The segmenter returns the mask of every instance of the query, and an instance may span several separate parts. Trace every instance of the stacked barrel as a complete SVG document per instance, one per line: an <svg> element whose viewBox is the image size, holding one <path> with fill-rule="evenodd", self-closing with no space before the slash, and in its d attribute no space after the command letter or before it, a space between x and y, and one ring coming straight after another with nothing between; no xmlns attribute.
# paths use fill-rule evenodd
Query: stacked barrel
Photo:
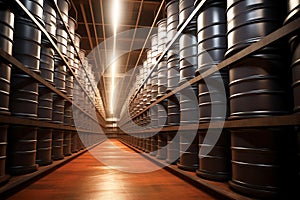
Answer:
<svg viewBox="0 0 300 200"><path fill-rule="evenodd" d="M53 129L38 128L37 140L37 144L36 163L41 166L48 165L52 163L52 135ZM41 77L45 80L52 84L54 83L54 50L50 42L42 34L42 43L40 57L40 65ZM39 83L38 111L38 119L46 121L52 121L53 97L53 92L43 85ZM56 31L57 15L53 4L49 1L44 1L43 20L45 23L45 28L54 41L56 41Z"/></svg>
<svg viewBox="0 0 300 200"><path fill-rule="evenodd" d="M8 63L0 61L0 115L11 115L16 118L23 118L32 125L8 125L1 123L0 138L0 184L7 182L10 176L27 174L38 170L38 166L50 165L55 160L61 159L84 148L83 142L79 140L84 139L84 145L92 145L99 140L99 134L94 134L99 124L95 121L91 120L89 116L94 116L94 104L99 107L93 90L96 86L94 74L90 62L80 66L80 59L75 52L80 52L80 36L75 33L76 21L69 16L70 2L66 0L59 1L47 0L24 0L20 1L29 12L35 17L36 21L31 19L16 2L1 0L0 5L0 48L10 56L15 58L27 68L31 73L27 73ZM82 87L77 86L77 94L85 94L79 116L85 124L78 127L83 131L81 139L76 131L63 131L64 128L50 129L38 124L46 124L61 127L70 127L75 126L72 105L68 100L74 100L74 79L80 79ZM43 84L38 82L30 76L32 72L64 94L68 98L67 100L50 89ZM44 27L53 42L58 46L58 53L46 35L41 32ZM57 7L62 15L62 21L58 14ZM67 31L71 32L69 38ZM47 123L38 123L42 121Z"/></svg>
<svg viewBox="0 0 300 200"><path fill-rule="evenodd" d="M292 167L288 169L291 158L292 136L290 128L273 128L243 128L231 130L232 177L230 183L231 188L241 193L261 198L268 197L277 197L283 189L282 182L291 177ZM283 48L280 43L274 43L250 55L229 67L230 118L238 119L288 114L289 113L288 91L288 82L286 79L288 71L285 65L284 59L282 51ZM283 4L278 2L265 0L261 1L231 0L227 2L227 34L228 48L226 54L226 58L250 45L276 30L282 25L282 10Z"/></svg>
<svg viewBox="0 0 300 200"><path fill-rule="evenodd" d="M214 67L224 60L224 56L227 48L226 31L226 1L222 0L206 0L198 14L197 21L198 53L198 66L197 73L200 74L205 71ZM212 180L225 181L229 179L231 174L230 155L230 135L227 130L215 129L210 129L208 130L199 131L199 169L196 171L198 176ZM199 94L199 122L202 123L219 120L223 121L227 119L227 107L228 69L222 69L199 82L198 86ZM199 5L200 1L196 1L195 5Z"/></svg>
<svg viewBox="0 0 300 200"><path fill-rule="evenodd" d="M194 17L189 24L185 28L180 36L179 41L179 71L180 75L179 80L179 84L182 84L190 80L195 77L195 72L197 68L197 43L196 30L197 32L196 20ZM198 168L198 140L196 131L181 131L180 134L180 158L178 164L177 162L178 167L185 170L194 171ZM187 124L198 124L198 101L196 97L198 92L197 85L193 84L181 91L180 92L180 122L182 125ZM178 28L181 28L185 22L191 14L194 9L194 0L179 0L179 23Z"/></svg>
<svg viewBox="0 0 300 200"><path fill-rule="evenodd" d="M291 56L290 57L290 64L292 81L293 99L294 99L293 103L293 111L298 114L300 110L300 56L300 38L299 34L296 34L289 38L289 44ZM287 15L284 21L284 24L287 24L294 21L294 20L299 18L300 14L300 1L298 0L288 0L287 3ZM296 142L297 140L297 161L298 181L300 178L300 132L298 126L296 131L297 133L296 138L297 136Z"/></svg>
<svg viewBox="0 0 300 200"><path fill-rule="evenodd" d="M269 117L299 113L300 53L299 36L298 32L288 36L288 44L281 40L276 41L220 70L216 69L217 65L226 59L231 57L275 31L283 25L294 22L300 15L300 0L279 1L260 0L256 1L244 0L169 0L166 4L166 10L167 18L157 22L159 32L150 36L153 58L160 58L160 54L167 47L159 48L162 43L164 31L162 27L166 19L167 45L173 43L150 76L152 85L152 102L197 76L202 75L208 70L217 70L213 73L200 80L196 85L192 85L167 99L167 103L162 110L161 104L151 107L151 127L155 130L166 126L176 126L185 125L190 128L194 126L195 132L191 131L168 132L167 143L162 140L165 133L160 132L151 138L150 154L171 164L176 164L178 168L195 172L198 177L212 181L225 181L233 191L248 196L260 199L286 198L285 194L295 191L299 184L293 186L284 183L292 181L299 183L300 173L300 134L299 127L278 126L274 127L259 127L220 129L214 128L198 130L198 126L212 122L222 122L236 119L237 124L244 119ZM176 34L182 27L196 7L201 5L199 11L183 29L178 41L172 41ZM135 145L129 137L124 137L125 142ZM162 151L163 145L167 145L167 152ZM286 66L288 58L290 63L290 71ZM167 115L163 115L162 111L167 108ZM288 47L292 55L286 55ZM167 124L161 120L167 116ZM284 13L286 5L288 13ZM291 99L292 95L294 99L293 105ZM158 61L154 59L153 64Z"/></svg>
<svg viewBox="0 0 300 200"><path fill-rule="evenodd" d="M174 90L178 86L179 78L179 42L177 38L170 48L167 53L167 71L168 69L167 76L167 92ZM167 19L167 40L166 44L169 45L177 33L177 30L179 22L179 4L178 0L172 0L167 3L166 7ZM178 126L180 123L180 114L179 97L180 99L178 92L176 94L170 97L167 104L168 111L167 126ZM178 131L169 131L167 137L168 144L167 153L167 163L177 163L179 156L179 137L176 133Z"/></svg>
<svg viewBox="0 0 300 200"><path fill-rule="evenodd" d="M166 56L164 56L159 62L157 67L158 93L157 98L159 98L165 95L166 94L167 84L167 67ZM158 38L157 47L157 54L158 52L157 58L161 56L166 47L167 35L167 20L168 19L164 18L157 22L157 34ZM167 153L167 146L166 148L167 140L167 136L166 132L159 131L158 136L158 149L156 157L163 160L166 159ZM158 127L163 128L167 123L167 100L163 100L158 106L157 104L158 110Z"/></svg>
<svg viewBox="0 0 300 200"><path fill-rule="evenodd" d="M9 130L8 141L8 150L7 148L8 156L8 170L10 174L15 175L36 171L38 166L35 161L36 157L37 128L35 127L11 126ZM22 63L29 69L36 73L40 73L40 64L41 44L42 34L38 27L35 24L25 13L18 9L15 13L13 56ZM34 119L38 119L38 97L39 92L38 83L28 75L17 69L13 68L12 72L11 81L10 112L15 116L25 118ZM44 2L43 0L29 1L25 0L21 1L28 10L38 21L43 22L43 10Z"/></svg>
<svg viewBox="0 0 300 200"><path fill-rule="evenodd" d="M14 21L15 17L9 5L4 4L5 2L0 1L0 31L1 29L0 36L0 48L6 52L7 54L12 55L13 42L14 28ZM0 113L5 115L10 114L9 109L10 88L11 74L11 65L0 61ZM0 184L4 183L8 181L9 177L6 172L7 152L6 150L7 146L7 138L8 126L1 124L0 129Z"/></svg>

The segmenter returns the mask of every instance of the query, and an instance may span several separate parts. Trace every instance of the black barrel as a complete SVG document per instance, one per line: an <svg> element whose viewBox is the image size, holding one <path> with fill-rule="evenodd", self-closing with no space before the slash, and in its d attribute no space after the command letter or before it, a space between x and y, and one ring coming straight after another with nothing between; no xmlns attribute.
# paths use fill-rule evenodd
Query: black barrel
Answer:
<svg viewBox="0 0 300 200"><path fill-rule="evenodd" d="M300 14L300 1L298 0L287 0L287 15L285 19L284 24L286 24L298 18Z"/></svg>
<svg viewBox="0 0 300 200"><path fill-rule="evenodd" d="M287 82L283 76L287 71L283 68L284 64L281 59L281 58L275 55L261 55L257 54L242 60L231 66L229 71L230 85L229 83L230 91L230 114L231 118L241 117L246 118L244 117L263 116L288 114L289 110L289 106L287 102ZM254 104L250 102L261 102L258 104Z"/></svg>
<svg viewBox="0 0 300 200"><path fill-rule="evenodd" d="M195 77L195 72L197 68L197 43L196 30L195 30L187 32L181 35L179 41L179 59L180 79L180 83L182 83L191 79Z"/></svg>
<svg viewBox="0 0 300 200"><path fill-rule="evenodd" d="M36 159L36 163L40 166L50 165L53 162L51 157L52 147L52 133L53 129L39 128L38 127L37 140L37 148Z"/></svg>
<svg viewBox="0 0 300 200"><path fill-rule="evenodd" d="M184 170L195 171L198 167L198 151L199 153L197 131L195 130L193 131L180 131L180 158L177 164L178 167ZM180 124L193 124L198 125L199 121L198 108L197 110L198 101L196 95L198 92L197 87L194 85L191 87L186 88L180 92Z"/></svg>
<svg viewBox="0 0 300 200"><path fill-rule="evenodd" d="M52 119L53 100L53 95L52 91L48 89L48 88L42 85L39 85L39 89L38 104L38 119L41 120L51 121Z"/></svg>
<svg viewBox="0 0 300 200"><path fill-rule="evenodd" d="M55 94L53 96L53 103L52 120L55 124L56 123L62 124L64 121L64 110L65 100L61 97Z"/></svg>
<svg viewBox="0 0 300 200"><path fill-rule="evenodd" d="M74 78L69 72L66 77L66 87L65 85L66 89L66 93L67 97L70 97L68 98L73 99L73 95L74 83Z"/></svg>
<svg viewBox="0 0 300 200"><path fill-rule="evenodd" d="M9 179L10 178L9 175L6 174L6 169L7 151L7 136L8 126L2 125L0 127L0 185L1 185L7 182Z"/></svg>
<svg viewBox="0 0 300 200"><path fill-rule="evenodd" d="M52 139L52 153L51 153L53 161L54 160L60 160L64 158L64 150L63 146L64 140L64 131L60 130L53 130Z"/></svg>
<svg viewBox="0 0 300 200"><path fill-rule="evenodd" d="M197 171L197 175L203 178L218 181L226 181L230 179L231 175L231 166L230 159L231 161L230 146L230 132L225 130L221 130L215 129L214 130L210 129L209 131L198 131L199 139L199 168Z"/></svg>
<svg viewBox="0 0 300 200"><path fill-rule="evenodd" d="M178 161L180 157L179 139L180 139L179 135L177 135L177 131L169 131L167 134L167 144L168 146L167 151L167 155L166 162L170 164L176 164Z"/></svg>
<svg viewBox="0 0 300 200"><path fill-rule="evenodd" d="M23 74L19 74L19 72L13 72L12 76L11 87L10 106L10 110L13 115L20 117L33 118L37 118L38 104L38 83L32 78L28 75Z"/></svg>
<svg viewBox="0 0 300 200"><path fill-rule="evenodd" d="M0 12L0 48L10 55L12 55L13 42L14 28L14 12L10 11L8 7L1 5ZM0 112L4 114L4 113L8 114L9 112L9 98L10 92L11 70L11 65L4 63L0 60Z"/></svg>
<svg viewBox="0 0 300 200"><path fill-rule="evenodd" d="M72 110L72 106L69 102L65 102L64 111L64 123L65 125L70 126L72 125L72 117L73 113Z"/></svg>
<svg viewBox="0 0 300 200"><path fill-rule="evenodd" d="M231 188L240 193L257 198L278 198L282 196L282 194L284 199L288 193L285 194L286 187L293 188L290 184L286 184L286 183L293 180L297 176L295 172L295 163L296 161L293 156L295 152L294 144L295 140L290 129L268 128L254 129L243 129L231 130L232 178L229 184Z"/></svg>
<svg viewBox="0 0 300 200"><path fill-rule="evenodd" d="M63 152L64 156L70 156L72 154L71 149L71 132L69 131L64 131L63 142Z"/></svg>
<svg viewBox="0 0 300 200"><path fill-rule="evenodd" d="M271 33L281 27L282 23L281 2L264 0L257 0L253 1L249 0L233 0L227 2L227 26L228 48L225 56L229 56L242 49L258 41L267 35ZM272 51L273 47L267 47L263 50L267 52L271 49Z"/></svg>
<svg viewBox="0 0 300 200"><path fill-rule="evenodd" d="M54 76L54 84L57 89L64 93L66 93L66 77L67 73L66 69L66 65L65 65L61 62L60 61L55 59L55 63Z"/></svg>
<svg viewBox="0 0 300 200"><path fill-rule="evenodd" d="M71 153L75 153L79 151L77 143L77 139L76 135L79 134L75 131L72 131L71 136Z"/></svg>
<svg viewBox="0 0 300 200"><path fill-rule="evenodd" d="M167 43L165 44L169 44L173 38L176 34L177 33L177 29L179 22L179 1L177 0L172 0L168 2L166 6L167 20Z"/></svg>
<svg viewBox="0 0 300 200"><path fill-rule="evenodd" d="M182 26L191 14L193 12L194 8L194 0L180 0L179 3L179 22L178 29ZM191 28L189 27L194 27L196 24L196 18L194 17L191 22L190 22L186 28L187 29Z"/></svg>
<svg viewBox="0 0 300 200"><path fill-rule="evenodd" d="M65 56L67 56L68 42L68 36L67 32L64 28L63 26L58 24L57 26L56 33L57 42L57 46L61 53ZM60 59L59 55L57 55L57 59L58 58Z"/></svg>
<svg viewBox="0 0 300 200"><path fill-rule="evenodd" d="M294 112L299 112L300 108L300 102L299 104L300 98L300 39L299 34L294 34L296 35L292 35L289 39L290 53L291 53L290 60L290 65L292 73L292 85L294 101ZM300 1L298 0L289 0L287 4L288 10L288 11L284 24L286 24L296 19L300 16Z"/></svg>
<svg viewBox="0 0 300 200"><path fill-rule="evenodd" d="M57 3L59 9L62 15L63 21L68 27L69 14L69 11L71 7L70 1L68 0L58 0ZM60 17L57 16L59 23L62 23Z"/></svg>
<svg viewBox="0 0 300 200"><path fill-rule="evenodd" d="M157 69L154 69L152 74L151 75L151 81L152 79L151 87L152 91L151 89L151 102L155 102L158 94L158 74Z"/></svg>
<svg viewBox="0 0 300 200"><path fill-rule="evenodd" d="M158 81L158 93L157 98L164 96L166 94L167 84L168 76L167 78L168 73L167 66L167 62L162 60L162 61L159 62L158 67L157 77Z"/></svg>
<svg viewBox="0 0 300 200"><path fill-rule="evenodd" d="M180 121L180 109L179 100L180 96L177 94L178 95L173 95L169 98L168 99L168 111L167 124L170 126L179 125Z"/></svg>
<svg viewBox="0 0 300 200"><path fill-rule="evenodd" d="M167 39L167 19L165 18L162 19L157 22L157 31L158 29L157 36L157 46L158 56L165 51Z"/></svg>
<svg viewBox="0 0 300 200"><path fill-rule="evenodd" d="M14 37L13 56L27 67L35 71L39 71L40 60L41 44L41 32L35 24L29 19L23 17L17 16L16 15L15 20L14 29L15 27Z"/></svg>
<svg viewBox="0 0 300 200"><path fill-rule="evenodd" d="M36 156L37 134L37 128L33 127L15 126L11 126L9 129L8 139L7 154L7 169L10 175L18 175L30 173L36 171L38 166L36 163Z"/></svg>
<svg viewBox="0 0 300 200"><path fill-rule="evenodd" d="M51 0L44 0L43 20L45 23L45 28L52 38L56 38L56 34L57 14L55 10ZM57 2L57 0L54 1Z"/></svg>
<svg viewBox="0 0 300 200"><path fill-rule="evenodd" d="M151 156L155 156L157 155L158 145L158 138L157 134L156 134L152 136L151 139L151 150L150 154Z"/></svg>
<svg viewBox="0 0 300 200"><path fill-rule="evenodd" d="M298 131L297 134L297 161L298 175L298 182L300 179L300 131Z"/></svg>
<svg viewBox="0 0 300 200"><path fill-rule="evenodd" d="M29 12L33 15L40 21L44 20L43 19L43 18L44 0L20 0L20 1ZM23 15L21 16L27 17L27 15L21 8L17 10L18 15Z"/></svg>
<svg viewBox="0 0 300 200"><path fill-rule="evenodd" d="M39 68L41 73L41 77L45 80L51 83L55 82L54 81L54 50L49 43L44 40L42 40L41 52L40 59L40 66Z"/></svg>
<svg viewBox="0 0 300 200"><path fill-rule="evenodd" d="M167 142L167 132L162 132L162 131L158 133L158 148L156 157L159 159L163 160L167 158L167 146L166 148ZM162 128L166 126L167 124L167 101L165 100L163 100L158 107L158 127Z"/></svg>
<svg viewBox="0 0 300 200"><path fill-rule="evenodd" d="M199 152L198 141L199 140L197 136L192 133L188 131L182 131L178 134L180 134L180 155L179 160L177 163L178 168L188 171L194 171L198 169L199 168L199 164L198 153ZM194 137L194 139L191 138Z"/></svg>

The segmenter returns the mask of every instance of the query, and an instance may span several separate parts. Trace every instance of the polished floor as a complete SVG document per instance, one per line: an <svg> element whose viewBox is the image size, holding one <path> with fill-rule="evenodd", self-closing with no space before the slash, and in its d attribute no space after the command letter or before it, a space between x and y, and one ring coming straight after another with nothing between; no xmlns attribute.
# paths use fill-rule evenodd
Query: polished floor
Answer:
<svg viewBox="0 0 300 200"><path fill-rule="evenodd" d="M117 140L106 140L105 142L90 150L48 175L42 178L10 197L9 200L37 200L35 199L50 200L172 200L190 200L194 199L201 200L211 200L216 199L212 197L172 174L152 163Z"/></svg>

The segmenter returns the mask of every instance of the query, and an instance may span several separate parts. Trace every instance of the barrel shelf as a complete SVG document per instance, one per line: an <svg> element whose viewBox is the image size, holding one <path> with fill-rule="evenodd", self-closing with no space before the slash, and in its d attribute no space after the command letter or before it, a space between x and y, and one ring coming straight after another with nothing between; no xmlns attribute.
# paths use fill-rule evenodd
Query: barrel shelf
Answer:
<svg viewBox="0 0 300 200"><path fill-rule="evenodd" d="M99 132L88 130L78 128L74 126L70 126L62 124L58 124L46 121L37 120L33 119L29 119L11 116L5 115L0 115L0 124L13 125L31 126L41 128L46 128L60 130L70 131L74 131L90 133L98 133L99 135Z"/></svg>
<svg viewBox="0 0 300 200"><path fill-rule="evenodd" d="M32 71L26 67L12 56L8 54L1 49L0 50L0 57L6 62L11 64L24 72L29 75L40 83L47 87L48 88L53 92L65 99L67 101L75 106L83 113L86 115L95 122L99 123L97 122L99 121L85 111L79 106L75 103L69 98L67 96L57 89L51 84L45 80L38 74ZM105 126L102 121L101 127L102 126Z"/></svg>
<svg viewBox="0 0 300 200"><path fill-rule="evenodd" d="M243 128L266 127L270 127L293 126L300 126L300 114L293 114L289 115L279 116L261 117L245 119L235 119L223 121L213 121L209 123L191 124L187 125L175 126L168 126L161 128L153 128L142 130L136 130L136 133L132 133L135 134L145 133L162 132L168 132L182 130L188 131L189 130L195 130L195 128L199 130L204 130L216 128L217 129L223 128L226 129Z"/></svg>
<svg viewBox="0 0 300 200"><path fill-rule="evenodd" d="M152 107L166 99L170 98L171 96L196 83L202 80L206 77L224 68L229 66L247 56L267 46L274 42L278 41L284 38L289 36L300 29L300 18L299 18L283 26L272 33L266 36L259 41L252 44L246 48L239 52L229 57L214 67L209 69L192 79L186 82L158 99L154 102L153 102L144 109L132 117L133 119L139 116L150 109ZM128 122L127 120L125 123L121 117L120 123L121 121L120 127ZM159 61L161 57L160 57L157 62L153 68L154 69ZM169 45L166 50L163 54L168 50ZM149 73L151 74L153 70ZM180 33L180 31L177 32Z"/></svg>
<svg viewBox="0 0 300 200"><path fill-rule="evenodd" d="M58 54L71 73L75 80L87 96L92 104L95 106L95 105L91 98L80 82L78 78L63 55L60 51L55 43L49 34L46 30L34 16L27 10L19 0L15 0L15 1L18 5L28 16L36 25L42 32L46 37L46 39L50 42L52 46ZM64 29L66 30L71 41L71 45L73 46L81 64L83 64L82 60L79 58L79 54L75 47L75 43L74 42L70 36L71 35L64 21L62 20ZM62 19L62 14L61 13L57 5L53 0L52 2L53 4L55 9L58 14L60 19ZM95 92L95 88L92 86L95 93L96 96L98 94ZM84 69L85 73L87 74L85 67ZM87 76L89 81L91 82L90 78Z"/></svg>

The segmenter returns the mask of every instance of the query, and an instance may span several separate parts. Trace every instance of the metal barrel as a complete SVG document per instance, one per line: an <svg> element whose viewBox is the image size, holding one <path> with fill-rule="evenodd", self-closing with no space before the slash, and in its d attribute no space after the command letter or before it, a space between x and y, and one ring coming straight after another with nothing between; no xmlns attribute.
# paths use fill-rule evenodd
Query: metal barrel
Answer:
<svg viewBox="0 0 300 200"><path fill-rule="evenodd" d="M40 166L44 166L49 165L53 163L51 156L52 148L52 135L53 129L39 128L38 127L37 138L37 142L36 163Z"/></svg>
<svg viewBox="0 0 300 200"><path fill-rule="evenodd" d="M300 13L300 0L287 0L287 14L285 19L284 24L286 24L298 18Z"/></svg>
<svg viewBox="0 0 300 200"><path fill-rule="evenodd" d="M72 154L71 149L71 132L69 131L64 131L63 140L63 152L64 156L70 156Z"/></svg>
<svg viewBox="0 0 300 200"><path fill-rule="evenodd" d="M281 58L275 55L258 54L244 59L231 66L229 72L230 84L229 82L230 100L230 117L235 118L237 117L242 118L256 116L262 116L288 114L289 110L289 106L286 93L287 93L287 85L284 77L282 76L286 73ZM258 104L254 104L250 102L261 102Z"/></svg>
<svg viewBox="0 0 300 200"><path fill-rule="evenodd" d="M36 119L37 117L38 105L38 83L32 78L28 75L22 74L18 74L18 72L13 72L12 76L11 85L10 107L10 111L14 116L30 118Z"/></svg>
<svg viewBox="0 0 300 200"><path fill-rule="evenodd" d="M211 130L207 131L198 131L199 139L199 167L196 172L199 177L216 181L228 181L231 177L231 165L230 160L231 162L230 143L230 132L226 130L222 131L217 129ZM220 138L216 139L215 138L218 134Z"/></svg>
<svg viewBox="0 0 300 200"><path fill-rule="evenodd" d="M55 129L54 131L53 129L52 140L52 150L51 157L52 155L52 160L60 160L64 158L63 145L64 141L64 131Z"/></svg>
<svg viewBox="0 0 300 200"><path fill-rule="evenodd" d="M66 93L66 78L67 72L66 65L65 65L61 62L60 61L55 59L55 63L54 76L54 84L57 89L64 93Z"/></svg>
<svg viewBox="0 0 300 200"><path fill-rule="evenodd" d="M37 128L33 127L15 126L11 126L9 129L8 139L7 154L7 169L10 175L20 175L30 173L36 171L38 166L36 163L36 156L37 134Z"/></svg>
<svg viewBox="0 0 300 200"><path fill-rule="evenodd" d="M52 118L52 122L62 124L64 121L64 110L65 100L61 97L55 94L53 96L53 105Z"/></svg>
<svg viewBox="0 0 300 200"><path fill-rule="evenodd" d="M44 0L20 0L20 1L28 11L40 21L44 20L43 19L43 18ZM23 10L19 9L16 10L17 14L25 17L27 17L27 15Z"/></svg>
<svg viewBox="0 0 300 200"><path fill-rule="evenodd" d="M257 198L276 198L283 194L287 188L282 183L289 180L293 180L296 176L296 165L290 164L296 162L296 156L294 156L295 150L295 139L292 133L293 130L286 128L267 128L255 129L257 128L247 129L241 129L231 130L231 151L232 177L229 186L240 193Z"/></svg>
<svg viewBox="0 0 300 200"><path fill-rule="evenodd" d="M12 55L13 42L14 28L14 13L7 7L3 5L3 7L1 4L0 13L0 48L10 55ZM11 65L8 64L1 61L0 62L0 112L4 114L9 114L9 100L10 92L11 72Z"/></svg>
<svg viewBox="0 0 300 200"><path fill-rule="evenodd" d="M242 49L258 41L267 35L271 33L282 26L282 22L281 3L276 1L260 0L251 1L245 0L235 0L227 2L227 28L228 48L225 56L229 56ZM271 45L262 50L267 51L274 48Z"/></svg>
<svg viewBox="0 0 300 200"><path fill-rule="evenodd" d="M199 168L199 164L198 153L199 152L198 141L199 140L197 136L193 137L195 138L190 138L194 136L188 131L182 131L178 134L180 134L180 139L179 143L180 147L180 155L179 160L177 163L177 167L184 170L189 171L195 171Z"/></svg>
<svg viewBox="0 0 300 200"><path fill-rule="evenodd" d="M41 42L41 32L35 24L29 19L16 15L15 20L14 26L15 30L14 35L13 56L27 67L35 71L39 71L40 62Z"/></svg>
<svg viewBox="0 0 300 200"><path fill-rule="evenodd" d="M44 86L40 85L39 86L38 106L38 119L41 120L51 121L52 119L53 100L53 92Z"/></svg>
<svg viewBox="0 0 300 200"><path fill-rule="evenodd" d="M179 136L177 135L177 131L169 131L167 134L167 144L168 146L167 151L167 155L166 162L170 164L176 164L178 161L180 157L179 139Z"/></svg>
<svg viewBox="0 0 300 200"><path fill-rule="evenodd" d="M162 19L157 22L157 47L158 55L159 57L161 53L165 50L167 41L167 19L165 18Z"/></svg>
<svg viewBox="0 0 300 200"><path fill-rule="evenodd" d="M180 83L182 83L190 80L195 77L195 72L197 68L197 39L195 31L193 31L182 34L179 39L179 59L180 79Z"/></svg>
<svg viewBox="0 0 300 200"><path fill-rule="evenodd" d="M69 15L69 11L71 7L70 1L68 0L57 0L57 4L60 11L62 15L63 21L66 25L68 25ZM59 17L58 18L59 23L62 23Z"/></svg>
<svg viewBox="0 0 300 200"><path fill-rule="evenodd" d="M7 173L6 167L7 161L7 142L8 142L7 138L8 130L8 126L6 125L1 125L0 128L0 185L7 183L10 178L10 177Z"/></svg>
<svg viewBox="0 0 300 200"><path fill-rule="evenodd" d="M57 14L51 1L52 0L45 0L44 3L43 15L42 18L45 23L45 28L52 38L56 40L56 30L57 18Z"/></svg>
<svg viewBox="0 0 300 200"><path fill-rule="evenodd" d="M44 42L44 40L42 40L42 43L40 57L40 66L39 68L41 73L41 77L45 80L51 83L55 82L54 81L54 50L49 44Z"/></svg>
<svg viewBox="0 0 300 200"><path fill-rule="evenodd" d="M182 26L191 14L192 13L194 9L194 5L195 1L193 0L180 0L179 3L179 22L178 29ZM187 31L190 27L194 27L196 24L196 20L194 17L190 23L186 28Z"/></svg>

